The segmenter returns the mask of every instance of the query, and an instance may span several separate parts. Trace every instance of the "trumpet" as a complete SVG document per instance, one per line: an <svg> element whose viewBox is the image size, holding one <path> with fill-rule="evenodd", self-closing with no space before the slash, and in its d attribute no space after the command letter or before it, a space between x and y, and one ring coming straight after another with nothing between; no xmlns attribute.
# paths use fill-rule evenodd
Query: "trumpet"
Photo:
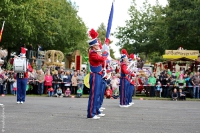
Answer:
<svg viewBox="0 0 200 133"><path fill-rule="evenodd" d="M131 61L127 68L127 70L131 71L132 72L137 70L137 61Z"/></svg>

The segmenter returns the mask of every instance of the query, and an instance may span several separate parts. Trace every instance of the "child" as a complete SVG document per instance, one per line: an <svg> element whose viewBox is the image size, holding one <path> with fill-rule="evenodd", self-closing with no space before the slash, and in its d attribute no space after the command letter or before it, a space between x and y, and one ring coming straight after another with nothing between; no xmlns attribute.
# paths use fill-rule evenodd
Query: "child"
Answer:
<svg viewBox="0 0 200 133"><path fill-rule="evenodd" d="M57 97L60 97L58 98L62 97L62 89L59 87L57 90L57 94L56 92Z"/></svg>
<svg viewBox="0 0 200 133"><path fill-rule="evenodd" d="M54 90L51 85L50 87L49 85L47 92L48 90L48 96L51 97L53 96Z"/></svg>
<svg viewBox="0 0 200 133"><path fill-rule="evenodd" d="M105 98L109 98L108 99L112 98L112 91L110 87L111 86L107 86L107 88L105 92Z"/></svg>
<svg viewBox="0 0 200 133"><path fill-rule="evenodd" d="M80 98L82 95L82 89L80 87L77 91L77 98Z"/></svg>
<svg viewBox="0 0 200 133"><path fill-rule="evenodd" d="M17 81L15 80L13 84L13 94L16 95L17 95Z"/></svg>
<svg viewBox="0 0 200 133"><path fill-rule="evenodd" d="M113 96L112 94L113 99L119 99L119 88L113 88Z"/></svg>
<svg viewBox="0 0 200 133"><path fill-rule="evenodd" d="M68 97L70 97L71 93L70 88L67 88L65 92L65 96Z"/></svg>
<svg viewBox="0 0 200 133"><path fill-rule="evenodd" d="M161 97L161 94L162 90L160 81L159 80L156 86L156 95L157 97Z"/></svg>
<svg viewBox="0 0 200 133"><path fill-rule="evenodd" d="M186 95L183 91L182 93L182 89L179 89L179 92L180 100L186 100Z"/></svg>
<svg viewBox="0 0 200 133"><path fill-rule="evenodd" d="M175 88L172 94L172 99L173 101L177 101L178 97L177 89Z"/></svg>

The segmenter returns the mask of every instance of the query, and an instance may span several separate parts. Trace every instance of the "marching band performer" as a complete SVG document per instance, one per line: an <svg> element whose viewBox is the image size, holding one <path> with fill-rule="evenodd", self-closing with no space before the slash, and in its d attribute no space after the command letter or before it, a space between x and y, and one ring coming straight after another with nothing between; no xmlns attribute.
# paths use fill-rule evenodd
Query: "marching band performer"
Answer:
<svg viewBox="0 0 200 133"><path fill-rule="evenodd" d="M128 87L130 83L128 80L127 74L129 74L129 70L128 72L127 67L128 60L127 55L128 55L126 50L124 49L122 49L121 52L121 70L120 85L120 105L118 106L123 107L129 107L128 99L128 95L127 95L129 87L128 89Z"/></svg>
<svg viewBox="0 0 200 133"><path fill-rule="evenodd" d="M129 99L128 102L129 100L129 105L133 105L134 103L132 101L132 97L134 90L134 80L132 78L135 76L132 72L129 77L130 77L130 81L129 90L128 97L129 95ZM129 62L133 61L134 57L134 54L130 54L129 57Z"/></svg>
<svg viewBox="0 0 200 133"><path fill-rule="evenodd" d="M92 39L89 43L90 48L89 49L89 56L90 70L91 70L89 82L90 84L90 93L88 103L87 114L87 118L95 119L99 119L100 117L98 116L105 116L105 114L102 114L99 109L100 99L102 75L102 62L104 62L105 61L107 57L107 53L105 51L102 55L102 56L98 54L99 49L100 51L99 44L97 39L98 33L93 29L91 29L89 33Z"/></svg>
<svg viewBox="0 0 200 133"><path fill-rule="evenodd" d="M30 65L31 64L28 64L26 72L23 73L19 72L21 73L17 73L16 77L17 81L17 104L21 103L22 105L25 101L26 91L26 88L28 80L28 68L31 72L32 69ZM20 57L16 57L19 58L26 58L26 51L27 49L23 47L21 47L21 50ZM13 65L16 65L15 62L14 60L14 63ZM24 64L27 65L27 63ZM15 59L17 58L13 59L15 60Z"/></svg>
<svg viewBox="0 0 200 133"><path fill-rule="evenodd" d="M105 72L104 68L105 68L107 64L106 63L106 59L103 63L102 61L102 69L103 73L102 74L102 78L101 83L102 81L101 85L100 100L99 105L98 109L99 108L101 112L106 108L102 107L104 97L104 93L106 89L107 85L106 81L107 79L107 72ZM100 41L101 40L98 40L101 51L101 53L98 54L102 54L103 51L102 50L102 45Z"/></svg>

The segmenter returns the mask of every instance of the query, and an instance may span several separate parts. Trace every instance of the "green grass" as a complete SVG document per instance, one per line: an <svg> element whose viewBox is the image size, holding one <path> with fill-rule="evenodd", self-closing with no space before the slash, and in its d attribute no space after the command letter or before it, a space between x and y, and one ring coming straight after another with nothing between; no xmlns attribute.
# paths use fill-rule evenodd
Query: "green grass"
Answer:
<svg viewBox="0 0 200 133"><path fill-rule="evenodd" d="M156 97L147 97L143 94L138 94L132 98L134 99L132 100L141 100L141 98L144 100L169 100L170 102L171 98ZM46 94L40 95L42 96L35 94L28 94L25 96L30 97L48 97L48 95ZM186 101L200 101L200 99L186 98ZM87 98L90 96L87 94L83 94L81 98ZM5 96L13 96L15 95L8 94ZM76 95L71 95L74 96Z"/></svg>

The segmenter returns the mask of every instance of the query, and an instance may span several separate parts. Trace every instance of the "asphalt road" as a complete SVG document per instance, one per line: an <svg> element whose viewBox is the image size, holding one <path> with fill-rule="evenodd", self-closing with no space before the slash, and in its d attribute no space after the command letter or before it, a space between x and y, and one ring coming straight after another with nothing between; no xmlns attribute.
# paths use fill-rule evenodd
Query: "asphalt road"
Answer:
<svg viewBox="0 0 200 133"><path fill-rule="evenodd" d="M16 97L12 96L6 96L4 97L0 97L0 103L4 104L4 106L0 106L0 132L9 133L173 133L200 133L200 102L194 101L170 101L148 100L134 100L134 105L128 108L120 108L118 105L120 100L109 99L105 99L103 104L106 109L104 112L106 116L101 118L98 120L92 120L86 118L88 98L72 98L38 97L33 97L27 96L25 104L16 104Z"/></svg>

